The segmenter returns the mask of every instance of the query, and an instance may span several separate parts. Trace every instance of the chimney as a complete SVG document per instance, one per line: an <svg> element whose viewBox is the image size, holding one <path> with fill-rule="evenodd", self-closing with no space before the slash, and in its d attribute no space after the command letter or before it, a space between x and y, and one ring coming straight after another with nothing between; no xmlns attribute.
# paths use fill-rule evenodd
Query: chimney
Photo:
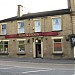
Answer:
<svg viewBox="0 0 75 75"><path fill-rule="evenodd" d="M68 8L72 9L71 8L71 1L69 0L67 0L68 4Z"/></svg>
<svg viewBox="0 0 75 75"><path fill-rule="evenodd" d="M23 6L22 5L18 5L18 7L17 16L20 17L23 15Z"/></svg>

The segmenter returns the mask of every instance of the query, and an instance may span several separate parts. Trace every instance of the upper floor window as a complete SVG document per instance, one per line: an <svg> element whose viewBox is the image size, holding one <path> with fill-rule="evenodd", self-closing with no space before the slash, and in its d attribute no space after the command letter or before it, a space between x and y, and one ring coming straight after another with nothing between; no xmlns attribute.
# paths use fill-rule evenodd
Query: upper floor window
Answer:
<svg viewBox="0 0 75 75"><path fill-rule="evenodd" d="M6 24L2 24L2 35L6 35Z"/></svg>
<svg viewBox="0 0 75 75"><path fill-rule="evenodd" d="M54 17L56 18L52 18L52 27L53 29L51 30L56 31L62 30L61 29L61 17Z"/></svg>
<svg viewBox="0 0 75 75"><path fill-rule="evenodd" d="M35 32L41 32L41 25L40 20L36 20L35 23Z"/></svg>
<svg viewBox="0 0 75 75"><path fill-rule="evenodd" d="M18 22L18 33L24 33L24 22Z"/></svg>

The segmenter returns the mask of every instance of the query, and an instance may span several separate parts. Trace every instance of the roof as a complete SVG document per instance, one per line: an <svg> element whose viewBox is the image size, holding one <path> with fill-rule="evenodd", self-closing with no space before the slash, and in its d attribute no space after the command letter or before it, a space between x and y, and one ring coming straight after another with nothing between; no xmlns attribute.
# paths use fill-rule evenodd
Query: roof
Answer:
<svg viewBox="0 0 75 75"><path fill-rule="evenodd" d="M39 17L52 16L57 15L70 14L70 9L62 9L60 10L48 11L35 13L24 14L23 16L19 17L17 16L5 19L1 20L0 19L0 23L5 22L17 20L29 19Z"/></svg>

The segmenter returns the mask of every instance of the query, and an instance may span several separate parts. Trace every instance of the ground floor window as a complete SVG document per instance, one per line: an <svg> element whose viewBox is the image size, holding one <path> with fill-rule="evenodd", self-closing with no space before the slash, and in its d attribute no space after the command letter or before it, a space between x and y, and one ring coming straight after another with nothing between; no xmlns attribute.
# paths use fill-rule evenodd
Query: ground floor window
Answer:
<svg viewBox="0 0 75 75"><path fill-rule="evenodd" d="M54 52L59 53L63 52L62 51L62 40L60 39L56 39L52 40L54 41Z"/></svg>
<svg viewBox="0 0 75 75"><path fill-rule="evenodd" d="M53 37L51 38L53 41L53 54L58 54L62 53L63 55L63 37Z"/></svg>
<svg viewBox="0 0 75 75"><path fill-rule="evenodd" d="M0 53L8 53L8 41L0 41Z"/></svg>
<svg viewBox="0 0 75 75"><path fill-rule="evenodd" d="M25 41L18 41L18 52L23 53L25 52Z"/></svg>

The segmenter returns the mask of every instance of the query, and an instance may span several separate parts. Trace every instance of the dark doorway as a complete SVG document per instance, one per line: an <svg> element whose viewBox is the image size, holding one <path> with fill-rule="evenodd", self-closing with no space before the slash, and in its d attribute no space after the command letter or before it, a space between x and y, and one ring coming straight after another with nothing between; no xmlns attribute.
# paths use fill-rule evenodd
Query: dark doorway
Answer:
<svg viewBox="0 0 75 75"><path fill-rule="evenodd" d="M37 40L36 45L36 58L40 58L41 56L41 40Z"/></svg>

